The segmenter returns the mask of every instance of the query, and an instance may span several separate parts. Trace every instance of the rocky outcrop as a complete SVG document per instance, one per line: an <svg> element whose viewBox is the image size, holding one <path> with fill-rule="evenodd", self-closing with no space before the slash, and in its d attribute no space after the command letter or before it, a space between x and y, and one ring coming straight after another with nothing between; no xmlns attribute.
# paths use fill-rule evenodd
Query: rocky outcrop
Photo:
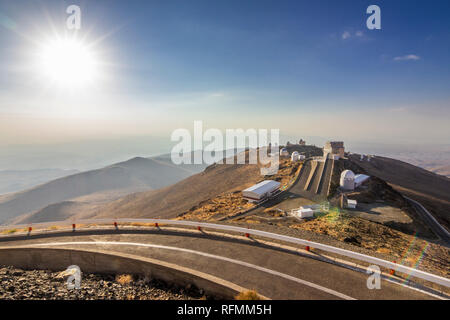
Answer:
<svg viewBox="0 0 450 320"><path fill-rule="evenodd" d="M116 275L88 274L82 274L81 289L68 289L64 278L58 277L58 272L54 272L43 270L37 270L27 271L11 267L0 267L0 300L27 300L31 299L46 300L93 300L136 300L177 300L198 299L203 297L203 292L193 286L189 286L185 288L176 287L154 279L150 279L143 277L134 277L132 281L126 284L122 284L116 281Z"/></svg>

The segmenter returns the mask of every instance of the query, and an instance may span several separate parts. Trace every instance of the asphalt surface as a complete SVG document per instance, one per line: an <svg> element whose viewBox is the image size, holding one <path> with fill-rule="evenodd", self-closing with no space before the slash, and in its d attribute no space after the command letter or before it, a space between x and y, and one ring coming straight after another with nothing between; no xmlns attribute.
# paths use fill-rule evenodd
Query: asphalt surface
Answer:
<svg viewBox="0 0 450 320"><path fill-rule="evenodd" d="M382 279L381 289L367 289L367 274L303 256L297 253L262 245L251 239L235 239L215 236L203 232L179 231L149 230L145 232L130 233L88 234L79 233L70 236L32 237L28 240L4 241L0 242L0 247L19 246L38 246L88 250L92 249L101 250L109 253L120 252L151 258L179 265L203 272L234 283L243 287L256 290L261 294L273 299L435 299L431 295Z"/></svg>

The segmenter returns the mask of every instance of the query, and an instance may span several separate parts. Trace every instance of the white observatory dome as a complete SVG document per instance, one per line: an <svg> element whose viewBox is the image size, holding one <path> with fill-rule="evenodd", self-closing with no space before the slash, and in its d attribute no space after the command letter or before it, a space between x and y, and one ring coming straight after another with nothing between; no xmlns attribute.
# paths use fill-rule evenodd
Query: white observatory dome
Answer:
<svg viewBox="0 0 450 320"><path fill-rule="evenodd" d="M355 180L355 174L350 170L345 170L341 173L340 182L340 186L345 190L354 190Z"/></svg>

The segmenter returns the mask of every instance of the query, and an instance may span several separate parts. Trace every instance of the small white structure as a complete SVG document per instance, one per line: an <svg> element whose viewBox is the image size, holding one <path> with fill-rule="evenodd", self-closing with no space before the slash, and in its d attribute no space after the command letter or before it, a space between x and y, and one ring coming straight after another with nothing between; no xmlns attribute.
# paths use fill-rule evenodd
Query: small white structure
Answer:
<svg viewBox="0 0 450 320"><path fill-rule="evenodd" d="M314 215L314 210L310 208L299 207L301 208L291 210L291 216L293 216L299 218L304 218L313 217Z"/></svg>
<svg viewBox="0 0 450 320"><path fill-rule="evenodd" d="M306 156L302 154L299 154L298 159L301 161L306 159Z"/></svg>
<svg viewBox="0 0 450 320"><path fill-rule="evenodd" d="M347 199L347 208L354 209L356 208L357 204L357 200Z"/></svg>
<svg viewBox="0 0 450 320"><path fill-rule="evenodd" d="M298 210L298 217L300 218L304 218L313 217L314 215L314 211L312 209L308 208L305 208Z"/></svg>
<svg viewBox="0 0 450 320"><path fill-rule="evenodd" d="M314 213L322 211L324 208L325 207L319 204L314 204L316 205L304 205L297 209L292 209L291 211L291 215L300 218L304 218L313 217L314 215Z"/></svg>
<svg viewBox="0 0 450 320"><path fill-rule="evenodd" d="M258 202L263 200L269 197L278 191L280 187L280 183L276 181L272 180L265 180L242 191L243 198L251 202Z"/></svg>
<svg viewBox="0 0 450 320"><path fill-rule="evenodd" d="M299 153L296 151L294 151L291 155L291 160L292 162L296 162L299 161Z"/></svg>
<svg viewBox="0 0 450 320"><path fill-rule="evenodd" d="M288 157L289 156L289 152L288 152L287 148L282 148L280 151L280 156L284 156Z"/></svg>
<svg viewBox="0 0 450 320"><path fill-rule="evenodd" d="M345 190L354 190L355 186L355 174L350 170L345 170L341 173L340 182L340 187Z"/></svg>
<svg viewBox="0 0 450 320"><path fill-rule="evenodd" d="M370 178L370 176L363 174L356 174L354 178L354 188L357 188Z"/></svg>

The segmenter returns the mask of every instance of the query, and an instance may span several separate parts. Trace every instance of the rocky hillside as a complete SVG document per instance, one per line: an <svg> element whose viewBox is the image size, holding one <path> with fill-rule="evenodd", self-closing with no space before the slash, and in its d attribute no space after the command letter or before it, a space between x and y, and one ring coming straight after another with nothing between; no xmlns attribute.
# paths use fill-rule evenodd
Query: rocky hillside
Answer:
<svg viewBox="0 0 450 320"><path fill-rule="evenodd" d="M215 197L201 202L186 212L180 214L179 219L196 220L216 220L224 218L228 218L254 207L256 204L250 203L242 198L242 190L245 189L241 186L234 190L230 190ZM281 158L279 169L276 175L264 177L264 179L268 179L277 181L281 183L280 190L286 188L289 184L293 182L296 176L300 171L302 164L301 162L291 162L289 158Z"/></svg>
<svg viewBox="0 0 450 320"><path fill-rule="evenodd" d="M260 174L260 168L256 165L240 165L236 164L230 165L223 164L219 165L216 164L209 167L204 171L168 187L153 191L132 194L107 204L91 214L95 217L122 217L145 218L159 217L160 218L174 218L180 214L187 211L201 202L215 197L224 192L235 190L237 188L246 188L258 182L263 178Z"/></svg>
<svg viewBox="0 0 450 320"><path fill-rule="evenodd" d="M325 235L338 240L379 253L388 254L396 259L398 263L434 273L447 277L450 275L448 264L450 257L450 250L446 247L428 242L413 235L408 235L382 224L351 216L343 212L334 210L329 213L318 218L290 225L291 228L306 230Z"/></svg>
<svg viewBox="0 0 450 320"><path fill-rule="evenodd" d="M277 179L277 176L267 177L262 176L260 170L261 164L215 164L210 166L202 172L168 187L154 191L133 194L112 202L91 213L91 217L130 217L149 218L153 217L166 218L174 218L183 213L194 210L203 202L208 201L226 193L231 193L242 190L265 179ZM284 179L289 179L289 175L294 173L291 167L285 165L281 162L279 177L284 184ZM321 152L319 148L311 146L292 146L294 149L309 155ZM246 162L248 162L248 150L246 153ZM284 162L289 163L290 159Z"/></svg>
<svg viewBox="0 0 450 320"><path fill-rule="evenodd" d="M349 157L353 164L363 169L368 175L375 176L387 182L396 190L422 203L436 218L442 225L450 229L450 178L440 175L402 161L384 157L377 156L370 161L359 161L360 155L353 155Z"/></svg>

